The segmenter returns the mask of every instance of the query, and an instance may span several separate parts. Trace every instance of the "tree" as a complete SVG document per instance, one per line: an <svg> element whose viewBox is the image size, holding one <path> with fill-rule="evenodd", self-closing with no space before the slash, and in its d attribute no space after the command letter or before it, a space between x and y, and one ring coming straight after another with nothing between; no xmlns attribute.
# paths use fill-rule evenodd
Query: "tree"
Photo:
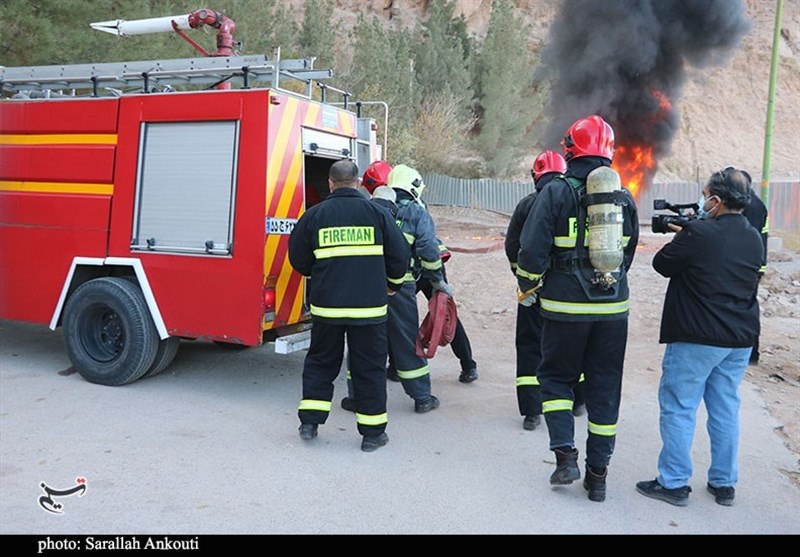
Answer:
<svg viewBox="0 0 800 557"><path fill-rule="evenodd" d="M516 157L532 117L527 105L526 93L530 85L528 76L531 70L526 47L527 37L520 19L515 16L512 0L495 0L485 41L481 52L478 71L480 96L479 100L482 111L480 134L475 141L486 162L487 169L491 175L504 178L515 165Z"/></svg>
<svg viewBox="0 0 800 557"><path fill-rule="evenodd" d="M428 19L423 26L424 39L416 48L415 64L416 80L421 89L422 96L436 96L448 94L462 101L465 106L472 96L470 84L469 53L465 52L465 46L470 44L466 36L466 25L454 17L455 5L451 0L430 2Z"/></svg>
<svg viewBox="0 0 800 557"><path fill-rule="evenodd" d="M333 4L331 0L306 0L304 10L304 16L299 38L300 54L305 57L317 57L317 62L314 67L323 68L332 68L335 60L335 35L333 31L337 27L333 19Z"/></svg>
<svg viewBox="0 0 800 557"><path fill-rule="evenodd" d="M386 102L389 106L389 139L391 160L411 165L414 150L413 127L419 106L414 85L413 58L410 35L403 31L390 31L376 17L367 18L361 15L351 37L353 54L352 63L343 80L352 91L357 100ZM363 114L376 118L383 126L382 109L366 106Z"/></svg>

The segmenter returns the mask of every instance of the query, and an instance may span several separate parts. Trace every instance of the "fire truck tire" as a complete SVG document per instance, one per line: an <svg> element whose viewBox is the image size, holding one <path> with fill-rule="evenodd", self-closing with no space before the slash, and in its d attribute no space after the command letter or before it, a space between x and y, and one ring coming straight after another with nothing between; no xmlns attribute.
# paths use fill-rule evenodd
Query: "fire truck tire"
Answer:
<svg viewBox="0 0 800 557"><path fill-rule="evenodd" d="M137 380L150 370L155 360L159 345L159 337L142 292L136 284L120 278L104 277L86 282L75 290L66 303L63 320L64 339L68 355L76 370L89 382L110 386L121 386Z"/></svg>
<svg viewBox="0 0 800 557"><path fill-rule="evenodd" d="M180 337L169 337L166 339L162 339L159 343L155 359L149 370L141 378L152 377L162 372L171 364L178 352L180 341Z"/></svg>

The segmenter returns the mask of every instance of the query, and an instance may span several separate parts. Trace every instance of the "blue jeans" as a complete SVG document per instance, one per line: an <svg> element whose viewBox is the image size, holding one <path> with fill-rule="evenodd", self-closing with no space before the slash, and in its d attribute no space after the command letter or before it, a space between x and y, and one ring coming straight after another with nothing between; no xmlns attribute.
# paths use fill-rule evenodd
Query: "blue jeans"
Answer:
<svg viewBox="0 0 800 557"><path fill-rule="evenodd" d="M711 463L708 473L708 482L715 487L735 487L738 477L739 410L740 405L739 388L748 364L751 348L726 348L692 343L677 342L667 344L662 363L662 373L659 388L660 424L662 447L658 460L659 483L669 489L687 486L692 474L691 449L696 422L696 415L701 399L705 402L708 417L707 426L711 448Z"/></svg>

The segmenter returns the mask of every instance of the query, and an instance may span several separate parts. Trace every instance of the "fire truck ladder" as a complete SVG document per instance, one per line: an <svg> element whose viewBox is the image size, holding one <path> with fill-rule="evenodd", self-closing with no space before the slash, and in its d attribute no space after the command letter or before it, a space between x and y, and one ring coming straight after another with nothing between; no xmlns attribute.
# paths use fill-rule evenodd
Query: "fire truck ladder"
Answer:
<svg viewBox="0 0 800 557"><path fill-rule="evenodd" d="M280 48L276 48L272 60L265 55L253 55L122 62L113 63L14 67L0 67L0 92L25 98L46 98L64 96L58 92L70 91L70 97L80 90L90 91L91 96L118 96L124 93L119 88L132 88L128 92L148 93L156 91L174 90L175 86L200 85L214 86L227 81L238 80L244 89L251 88L253 83L269 83L271 88L279 90L281 79L292 79L305 83L305 96L311 98L314 81L332 77L332 70L317 70L313 68L315 58L280 60Z"/></svg>

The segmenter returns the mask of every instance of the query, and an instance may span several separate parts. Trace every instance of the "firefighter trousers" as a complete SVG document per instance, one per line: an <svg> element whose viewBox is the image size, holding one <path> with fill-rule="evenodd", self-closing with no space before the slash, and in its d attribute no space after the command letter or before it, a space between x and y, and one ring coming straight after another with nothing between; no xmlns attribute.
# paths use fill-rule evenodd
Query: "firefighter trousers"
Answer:
<svg viewBox="0 0 800 557"><path fill-rule="evenodd" d="M376 436L384 432L388 421L386 406L387 401L385 364L387 356L387 332L386 323L359 325L332 324L322 320L315 320L312 329L310 347L305 359L302 380L302 399L298 411L301 423L323 424L329 416L334 389L333 383L340 371L344 355L345 337L347 342L349 364L356 407L357 429L362 436Z"/></svg>
<svg viewBox="0 0 800 557"><path fill-rule="evenodd" d="M431 385L428 361L416 355L416 342L419 330L419 318L415 282L408 281L404 283L402 288L389 298L388 319L387 325L390 348L397 374L406 393L417 402L427 402L431 395Z"/></svg>
<svg viewBox="0 0 800 557"><path fill-rule="evenodd" d="M603 470L609 463L615 444L627 335L628 322L626 318L621 320L584 322L566 322L544 319L542 343L542 360L538 372L542 401L542 407L550 437L550 449L575 446L574 437L573 389L578 382L582 369L585 376L585 399L588 421L588 433L586 447L586 463L596 470Z"/></svg>
<svg viewBox="0 0 800 557"><path fill-rule="evenodd" d="M542 406L540 388L537 371L542 359L542 350L541 345L543 321L538 306L525 306L518 303L515 339L516 355L516 391L519 411L521 416L542 415ZM582 373L581 378L574 389L574 408L585 403L584 376Z"/></svg>

